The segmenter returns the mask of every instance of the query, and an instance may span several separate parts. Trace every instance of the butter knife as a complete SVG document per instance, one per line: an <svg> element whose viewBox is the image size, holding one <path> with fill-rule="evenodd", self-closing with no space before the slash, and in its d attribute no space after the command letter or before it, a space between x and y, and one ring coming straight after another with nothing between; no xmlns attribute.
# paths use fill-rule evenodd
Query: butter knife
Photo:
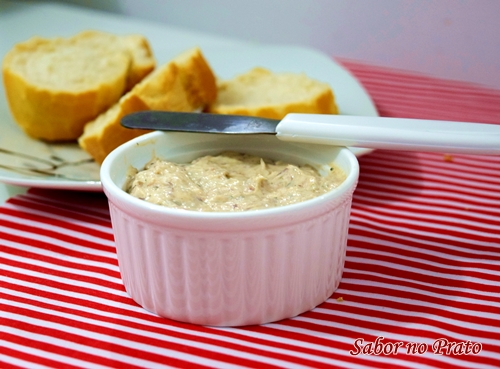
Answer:
<svg viewBox="0 0 500 369"><path fill-rule="evenodd" d="M123 127L135 129L226 134L275 134L279 140L308 143L375 149L382 149L492 155L500 155L500 125L480 123L432 120L362 116L309 114L294 113L286 115L284 119L277 120L247 116L216 114L153 111L142 111L126 115L120 120Z"/></svg>

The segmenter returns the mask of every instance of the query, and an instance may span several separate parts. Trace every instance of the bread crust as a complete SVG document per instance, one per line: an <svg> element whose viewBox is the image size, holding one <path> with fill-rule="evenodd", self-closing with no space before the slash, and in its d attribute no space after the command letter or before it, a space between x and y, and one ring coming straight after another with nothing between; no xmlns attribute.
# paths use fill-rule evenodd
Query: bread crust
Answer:
<svg viewBox="0 0 500 369"><path fill-rule="evenodd" d="M157 69L149 75L121 98L119 102L109 110L92 121L85 126L83 135L77 140L80 146L92 156L99 165L111 151L123 143L150 131L123 128L120 123L120 119L125 115L134 112L146 110L181 111L195 111L214 101L217 95L215 76L211 68L198 48L193 48L186 51Z"/></svg>
<svg viewBox="0 0 500 369"><path fill-rule="evenodd" d="M84 31L72 37L47 39L35 37L14 46L3 59L2 70L5 91L10 110L15 121L31 137L52 142L76 140L82 133L85 124L117 102L130 85L145 77L154 68L155 62L146 40L141 36L118 36L96 31Z"/></svg>

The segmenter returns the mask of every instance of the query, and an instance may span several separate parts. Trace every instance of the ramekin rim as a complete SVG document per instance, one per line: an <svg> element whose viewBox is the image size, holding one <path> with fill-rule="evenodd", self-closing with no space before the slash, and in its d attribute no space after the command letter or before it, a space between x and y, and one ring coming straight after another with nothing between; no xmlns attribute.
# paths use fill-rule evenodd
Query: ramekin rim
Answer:
<svg viewBox="0 0 500 369"><path fill-rule="evenodd" d="M165 206L151 203L134 197L115 184L111 178L110 171L113 162L119 157L122 152L126 150L131 146L164 133L160 131L155 131L138 137L123 144L114 150L106 157L101 166L100 173L101 181L104 192L110 200L118 200L140 209L158 214L175 216L179 218L206 219L249 218L274 215L291 211L299 211L303 208L312 208L330 199L340 197L352 188L356 186L359 175L359 163L356 157L352 151L345 147L339 147L341 151L346 153L351 167L351 171L343 182L337 187L326 193L307 200L292 204L270 208L235 212L223 211L225 212L217 212L195 211L191 210L170 208Z"/></svg>

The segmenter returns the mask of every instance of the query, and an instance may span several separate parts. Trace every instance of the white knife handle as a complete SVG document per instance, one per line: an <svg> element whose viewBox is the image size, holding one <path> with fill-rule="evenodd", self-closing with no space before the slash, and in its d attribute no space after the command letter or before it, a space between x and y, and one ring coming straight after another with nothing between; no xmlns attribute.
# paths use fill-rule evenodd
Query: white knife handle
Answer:
<svg viewBox="0 0 500 369"><path fill-rule="evenodd" d="M500 155L500 125L490 124L396 118L353 116L341 115L289 114L276 127L277 137L282 140L340 146L358 147L376 149L385 149L415 151L427 151L449 153L458 153L492 155Z"/></svg>

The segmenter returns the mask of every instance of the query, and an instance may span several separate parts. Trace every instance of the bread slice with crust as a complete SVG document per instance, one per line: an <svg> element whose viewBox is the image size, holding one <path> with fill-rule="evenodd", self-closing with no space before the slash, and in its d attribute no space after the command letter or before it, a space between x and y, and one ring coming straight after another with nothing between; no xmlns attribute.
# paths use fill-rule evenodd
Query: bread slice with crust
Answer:
<svg viewBox="0 0 500 369"><path fill-rule="evenodd" d="M79 145L93 157L96 162L100 164L111 151L123 143L149 131L128 129L121 126L120 120L124 115L134 112L146 110L181 111L186 112L200 110L215 100L217 94L215 76L211 68L205 59L200 49L198 47L187 50L151 73L120 99L112 108L100 115L94 120L86 124L83 135L78 139Z"/></svg>
<svg viewBox="0 0 500 369"><path fill-rule="evenodd" d="M207 112L213 113L257 116L275 119L282 119L287 113L339 114L332 89L328 84L310 78L303 73L274 73L262 67L256 67L231 79L218 81L217 90L217 100L207 108Z"/></svg>
<svg viewBox="0 0 500 369"><path fill-rule="evenodd" d="M144 36L136 34L131 35L124 35L115 40L121 43L123 48L127 50L131 57L131 63L127 77L126 90L127 91L131 90L134 86L156 68L156 62L153 57L153 53L148 41Z"/></svg>
<svg viewBox="0 0 500 369"><path fill-rule="evenodd" d="M84 125L114 104L129 89L153 70L156 64L147 41L143 36L137 35L120 36L97 31L85 31L70 37L45 38L35 37L15 45L5 56L2 63L2 73L7 100L14 119L30 137L51 141L75 140L82 134Z"/></svg>

